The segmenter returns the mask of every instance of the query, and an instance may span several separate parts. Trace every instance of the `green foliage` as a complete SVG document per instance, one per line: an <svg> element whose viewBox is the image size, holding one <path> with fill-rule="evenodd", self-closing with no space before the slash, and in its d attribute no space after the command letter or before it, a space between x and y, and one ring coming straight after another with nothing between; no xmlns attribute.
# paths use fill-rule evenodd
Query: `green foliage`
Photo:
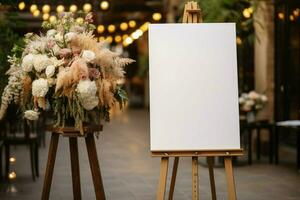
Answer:
<svg viewBox="0 0 300 200"><path fill-rule="evenodd" d="M122 109L124 105L128 100L127 94L125 90L120 86L119 86L116 88L115 95L114 95L119 104L120 108Z"/></svg>

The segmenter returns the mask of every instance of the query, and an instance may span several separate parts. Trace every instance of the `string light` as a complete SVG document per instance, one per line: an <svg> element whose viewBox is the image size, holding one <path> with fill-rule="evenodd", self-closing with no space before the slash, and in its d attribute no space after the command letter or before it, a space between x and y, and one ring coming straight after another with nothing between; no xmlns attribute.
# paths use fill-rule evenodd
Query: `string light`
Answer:
<svg viewBox="0 0 300 200"><path fill-rule="evenodd" d="M16 173L14 171L8 174L10 175L9 176L8 175L9 179L11 179L11 180L16 178Z"/></svg>
<svg viewBox="0 0 300 200"><path fill-rule="evenodd" d="M116 28L114 24L113 26L112 24L108 26L108 30L111 34L112 33L114 32Z"/></svg>
<svg viewBox="0 0 300 200"><path fill-rule="evenodd" d="M20 2L18 5L19 10L24 10L26 5L25 2Z"/></svg>
<svg viewBox="0 0 300 200"><path fill-rule="evenodd" d="M112 36L108 36L107 38L106 36L106 40L108 43L112 43L113 41L113 40Z"/></svg>
<svg viewBox="0 0 300 200"><path fill-rule="evenodd" d="M37 6L36 4L32 4L30 7L30 12L32 12L32 13L39 8Z"/></svg>
<svg viewBox="0 0 300 200"><path fill-rule="evenodd" d="M246 18L250 18L251 17L251 13L250 13L248 8L247 8L243 10L243 16Z"/></svg>
<svg viewBox="0 0 300 200"><path fill-rule="evenodd" d="M102 1L100 4L100 8L103 10L107 10L109 7L110 6L108 1Z"/></svg>
<svg viewBox="0 0 300 200"><path fill-rule="evenodd" d="M120 35L116 35L118 36L114 36L116 37L114 38L116 43L118 43L122 41L122 37Z"/></svg>
<svg viewBox="0 0 300 200"><path fill-rule="evenodd" d="M70 4L69 11L74 13L75 12L77 11L77 6L73 4L71 6Z"/></svg>
<svg viewBox="0 0 300 200"><path fill-rule="evenodd" d="M240 37L238 35L236 38L236 43L239 45L243 44L242 43L242 41Z"/></svg>
<svg viewBox="0 0 300 200"><path fill-rule="evenodd" d="M44 21L48 20L50 16L49 13L44 13L42 17Z"/></svg>
<svg viewBox="0 0 300 200"><path fill-rule="evenodd" d="M128 24L126 22L122 22L120 25L120 29L123 31L126 31L128 28Z"/></svg>
<svg viewBox="0 0 300 200"><path fill-rule="evenodd" d="M98 33L103 33L105 31L105 27L102 25L98 25L97 30Z"/></svg>
<svg viewBox="0 0 300 200"><path fill-rule="evenodd" d="M292 15L289 16L290 21L294 21L295 19L296 18Z"/></svg>
<svg viewBox="0 0 300 200"><path fill-rule="evenodd" d="M278 18L282 20L284 19L284 13L280 12L278 14Z"/></svg>
<svg viewBox="0 0 300 200"><path fill-rule="evenodd" d="M49 13L51 9L50 5L46 5L48 4L44 5L42 8L42 11L45 13Z"/></svg>
<svg viewBox="0 0 300 200"><path fill-rule="evenodd" d="M53 15L49 17L49 21L52 22L56 21L56 16Z"/></svg>
<svg viewBox="0 0 300 200"><path fill-rule="evenodd" d="M101 42L105 41L105 37L104 36L100 36L99 39L100 43Z"/></svg>
<svg viewBox="0 0 300 200"><path fill-rule="evenodd" d="M251 14L253 14L253 10L254 12L253 7L249 7L248 10Z"/></svg>
<svg viewBox="0 0 300 200"><path fill-rule="evenodd" d="M16 158L14 157L10 157L9 159L10 163L15 163L16 162Z"/></svg>
<svg viewBox="0 0 300 200"><path fill-rule="evenodd" d="M294 10L293 13L296 17L298 17L300 13L300 9L298 8Z"/></svg>
<svg viewBox="0 0 300 200"><path fill-rule="evenodd" d="M150 23L148 22L144 23L140 28L140 31L141 29L144 33L145 32L148 30L148 27Z"/></svg>
<svg viewBox="0 0 300 200"><path fill-rule="evenodd" d="M130 20L129 23L128 23L130 28L134 28L136 26L136 22L134 20Z"/></svg>
<svg viewBox="0 0 300 200"><path fill-rule="evenodd" d="M152 17L153 19L153 20L157 21L161 20L162 16L160 13L153 13Z"/></svg>
<svg viewBox="0 0 300 200"><path fill-rule="evenodd" d="M39 10L35 10L33 13L33 14L34 17L38 17L40 15L40 11Z"/></svg>
<svg viewBox="0 0 300 200"><path fill-rule="evenodd" d="M59 13L64 12L65 9L63 5L58 5L56 9L57 12Z"/></svg>
<svg viewBox="0 0 300 200"><path fill-rule="evenodd" d="M130 45L133 41L134 40L130 37L128 37L124 40L123 45L126 46Z"/></svg>
<svg viewBox="0 0 300 200"><path fill-rule="evenodd" d="M86 13L91 11L92 9L92 5L89 3L85 3L83 6L84 13L85 11Z"/></svg>
<svg viewBox="0 0 300 200"><path fill-rule="evenodd" d="M124 34L122 37L123 41L124 40L129 36L126 34Z"/></svg>

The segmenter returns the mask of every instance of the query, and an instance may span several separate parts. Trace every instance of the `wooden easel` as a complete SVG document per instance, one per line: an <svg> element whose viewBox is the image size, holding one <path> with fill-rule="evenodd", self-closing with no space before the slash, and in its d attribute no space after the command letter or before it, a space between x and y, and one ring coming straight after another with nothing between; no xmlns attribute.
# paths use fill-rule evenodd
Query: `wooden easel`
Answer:
<svg viewBox="0 0 300 200"><path fill-rule="evenodd" d="M213 150L185 151L179 151L157 152L152 152L152 156L157 157L161 157L160 174L160 178L158 188L157 196L157 200L164 200L167 180L169 159L170 157L174 157L174 161L172 174L168 199L172 200L174 192L177 172L179 160L179 157L192 157L192 200L199 200L199 193L198 170L198 157L206 157L208 165L210 180L211 191L212 199L216 200L216 193L214 175L213 167L214 161L214 157L224 157L225 168L227 180L228 194L228 200L236 200L236 195L232 164L232 156L239 156L243 155L242 149L233 150L227 149L229 150L224 150ZM196 2L188 2L185 6L184 10L183 19L183 23L202 23L202 17L201 10Z"/></svg>
<svg viewBox="0 0 300 200"><path fill-rule="evenodd" d="M54 128L48 128L48 130L52 132L50 144L49 149L48 158L45 175L43 188L41 200L48 200L49 198L55 161L58 144L60 135L64 136L69 138L69 143L71 163L73 194L74 200L81 200L80 172L79 165L78 150L78 146L77 139L80 137L85 139L89 160L96 197L97 200L105 200L105 194L103 186L99 164L97 154L95 142L94 137L94 133L97 132L102 131L102 126L88 126L84 128L84 133L82 136L74 127Z"/></svg>

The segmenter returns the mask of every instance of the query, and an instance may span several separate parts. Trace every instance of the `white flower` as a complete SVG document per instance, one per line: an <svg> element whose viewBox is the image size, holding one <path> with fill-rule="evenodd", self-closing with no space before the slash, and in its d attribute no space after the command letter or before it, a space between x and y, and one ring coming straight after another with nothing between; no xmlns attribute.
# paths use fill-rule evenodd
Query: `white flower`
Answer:
<svg viewBox="0 0 300 200"><path fill-rule="evenodd" d="M24 112L24 117L29 120L36 121L34 120L38 120L39 116L39 113L33 110L28 110Z"/></svg>
<svg viewBox="0 0 300 200"><path fill-rule="evenodd" d="M57 33L54 37L56 41L61 41L62 43L63 39L63 35L61 33Z"/></svg>
<svg viewBox="0 0 300 200"><path fill-rule="evenodd" d="M28 72L30 72L32 69L34 61L34 57L36 57L32 54L29 54L25 56L24 57L22 61L22 67L23 71Z"/></svg>
<svg viewBox="0 0 300 200"><path fill-rule="evenodd" d="M82 58L84 58L86 62L91 63L92 63L96 56L94 52L89 50L84 50L82 53Z"/></svg>
<svg viewBox="0 0 300 200"><path fill-rule="evenodd" d="M261 95L261 99L263 103L264 101L264 103L268 101L268 99L266 95Z"/></svg>
<svg viewBox="0 0 300 200"><path fill-rule="evenodd" d="M53 37L57 32L55 29L51 29L47 31L46 35L49 37Z"/></svg>
<svg viewBox="0 0 300 200"><path fill-rule="evenodd" d="M254 91L249 92L249 95L248 95L250 99L251 99L255 100L259 98L259 94Z"/></svg>
<svg viewBox="0 0 300 200"><path fill-rule="evenodd" d="M79 95L83 107L87 110L91 110L97 106L99 102L99 98L96 96L97 88L95 81L91 81L87 79L88 80L82 80L78 83L77 88L76 90Z"/></svg>
<svg viewBox="0 0 300 200"><path fill-rule="evenodd" d="M37 72L41 72L42 71L48 66L54 63L45 55L39 54L35 56L34 61L34 67Z"/></svg>
<svg viewBox="0 0 300 200"><path fill-rule="evenodd" d="M66 34L65 33L65 38L66 42L70 42L76 35L76 33L74 32L70 32Z"/></svg>
<svg viewBox="0 0 300 200"><path fill-rule="evenodd" d="M52 49L52 50L54 54L54 55L58 55L59 51L60 51L60 47L56 44L55 44Z"/></svg>
<svg viewBox="0 0 300 200"><path fill-rule="evenodd" d="M47 78L50 78L54 75L55 71L55 66L54 65L51 65L47 66L47 67L45 71Z"/></svg>
<svg viewBox="0 0 300 200"><path fill-rule="evenodd" d="M32 86L32 95L36 97L44 97L47 93L49 89L48 83L46 79L42 78L40 78L38 79L33 81Z"/></svg>

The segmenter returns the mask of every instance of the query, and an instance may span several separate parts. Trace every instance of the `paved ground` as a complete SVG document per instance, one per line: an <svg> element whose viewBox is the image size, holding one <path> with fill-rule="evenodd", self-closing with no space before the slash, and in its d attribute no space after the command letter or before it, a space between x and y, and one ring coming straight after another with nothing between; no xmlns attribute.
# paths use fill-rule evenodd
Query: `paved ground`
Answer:
<svg viewBox="0 0 300 200"><path fill-rule="evenodd" d="M155 195L159 173L159 159L150 157L149 146L149 119L147 111L139 110L134 110L115 117L111 124L106 124L103 133L96 142L97 146L106 194L108 200L151 200L155 199ZM282 164L277 166L268 164L266 157L260 163L254 162L253 166L240 165L235 168L235 175L238 199L245 200L296 200L300 199L300 175L295 169L295 152L288 150L283 150L280 157L284 157ZM20 147L13 148L13 153L17 159L16 164L11 168L17 172L17 178L11 183L0 183L0 200L35 200L40 199L43 179L43 174L45 166L47 154L47 148L41 148L40 153L40 162L41 176L35 183L31 179L28 149ZM59 143L58 154L50 199L57 200L65 200L72 199L71 177L70 176L69 147L66 139L62 138ZM180 161L177 181L176 185L175 200L186 200L191 199L191 163L190 159L184 159ZM85 147L83 141L79 141L80 151L82 196L84 200L91 200L95 199L92 181ZM201 200L210 199L210 193L207 168L202 165L204 161L200 160L200 196ZM223 168L218 168L215 170L217 189L218 200L227 199L225 174ZM242 158L239 163L245 163L244 158ZM49 137L47 137L47 146L48 148Z"/></svg>

